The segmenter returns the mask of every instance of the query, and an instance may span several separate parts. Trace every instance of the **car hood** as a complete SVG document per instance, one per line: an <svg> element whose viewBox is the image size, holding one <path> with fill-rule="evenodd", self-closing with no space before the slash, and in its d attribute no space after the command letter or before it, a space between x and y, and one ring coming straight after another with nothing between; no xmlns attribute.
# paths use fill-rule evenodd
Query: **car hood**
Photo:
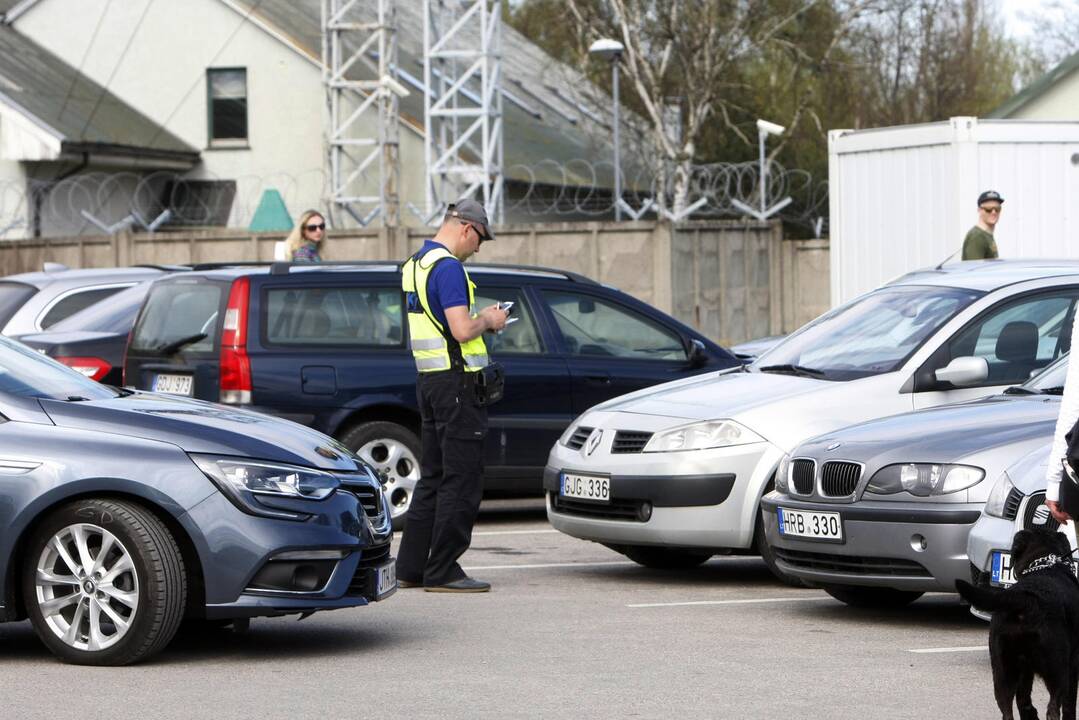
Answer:
<svg viewBox="0 0 1079 720"><path fill-rule="evenodd" d="M81 343L114 338L124 333L116 333L96 331L52 331L22 335L15 339L33 348L53 347L59 345Z"/></svg>
<svg viewBox="0 0 1079 720"><path fill-rule="evenodd" d="M57 426L156 440L176 445L187 452L241 456L341 471L356 471L358 467L353 454L337 441L309 428L270 416L196 400L150 393L137 393L108 400L74 402L42 399L41 406Z"/></svg>
<svg viewBox="0 0 1079 720"><path fill-rule="evenodd" d="M997 395L975 401L932 408L865 422L821 435L802 443L792 451L792 455L847 460L882 466L896 462L923 462L946 463L959 461L975 453L1043 438L1051 439L1060 406L1059 397Z"/></svg>
<svg viewBox="0 0 1079 720"><path fill-rule="evenodd" d="M841 383L770 373L744 372L724 372L665 384L620 397L597 406L598 410L660 416L690 420L704 420L716 418L733 418L757 408L768 406L779 401L817 393L827 393Z"/></svg>

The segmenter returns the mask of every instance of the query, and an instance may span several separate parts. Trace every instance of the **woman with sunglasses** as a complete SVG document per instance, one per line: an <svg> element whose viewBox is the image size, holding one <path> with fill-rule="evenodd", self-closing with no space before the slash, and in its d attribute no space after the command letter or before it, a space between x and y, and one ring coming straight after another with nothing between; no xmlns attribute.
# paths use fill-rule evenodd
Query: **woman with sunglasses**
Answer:
<svg viewBox="0 0 1079 720"><path fill-rule="evenodd" d="M299 221L290 233L286 241L286 247L289 259L294 262L321 262L320 249L325 236L326 225L324 217L316 210L308 210L301 214Z"/></svg>

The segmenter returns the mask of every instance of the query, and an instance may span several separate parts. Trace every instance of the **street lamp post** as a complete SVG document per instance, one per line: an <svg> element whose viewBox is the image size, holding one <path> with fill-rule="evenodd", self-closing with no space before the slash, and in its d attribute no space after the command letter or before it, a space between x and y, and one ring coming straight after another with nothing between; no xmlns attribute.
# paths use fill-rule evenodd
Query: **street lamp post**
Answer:
<svg viewBox="0 0 1079 720"><path fill-rule="evenodd" d="M614 205L616 222L621 220L621 210L622 196L620 162L620 133L619 110L619 59L625 48L619 41L607 38L594 41L589 48L589 53L610 61L612 69L614 166Z"/></svg>

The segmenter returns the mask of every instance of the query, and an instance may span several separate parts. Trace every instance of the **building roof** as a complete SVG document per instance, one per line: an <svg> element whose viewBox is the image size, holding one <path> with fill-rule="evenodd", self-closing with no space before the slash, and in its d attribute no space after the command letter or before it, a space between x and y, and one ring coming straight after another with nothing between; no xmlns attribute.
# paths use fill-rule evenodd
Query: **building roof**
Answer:
<svg viewBox="0 0 1079 720"><path fill-rule="evenodd" d="M592 85L583 74L559 62L504 22L502 26L502 87L503 91L504 173L507 179L563 186L610 187L613 182L610 108L599 108L578 88ZM227 4L250 16L317 63L321 63L321 12L319 0L222 0ZM411 93L399 103L403 120L423 129L423 25L421 1L397 3L399 66L398 79ZM349 77L374 79L369 69L356 62ZM477 22L463 28L478 48L480 40ZM634 163L627 144L623 146L623 168ZM478 94L477 84L469 89Z"/></svg>
<svg viewBox="0 0 1079 720"><path fill-rule="evenodd" d="M60 59L8 25L0 23L0 104L15 110L60 143L61 151L69 153L104 153L195 163L199 152ZM20 3L9 0L0 0L0 12Z"/></svg>
<svg viewBox="0 0 1079 720"><path fill-rule="evenodd" d="M1079 68L1079 52L1076 52L1024 88L986 116L990 118L1006 118L1010 117L1024 106L1043 95Z"/></svg>

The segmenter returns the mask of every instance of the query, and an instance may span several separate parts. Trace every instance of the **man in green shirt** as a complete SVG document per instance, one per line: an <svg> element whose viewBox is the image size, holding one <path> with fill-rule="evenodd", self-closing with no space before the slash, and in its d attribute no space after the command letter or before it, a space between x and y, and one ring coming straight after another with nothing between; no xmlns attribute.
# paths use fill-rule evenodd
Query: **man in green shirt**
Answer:
<svg viewBox="0 0 1079 720"><path fill-rule="evenodd" d="M991 189L980 194L978 200L979 216L977 224L969 230L965 237L962 250L962 260L993 259L998 258L998 252L994 237L995 227L999 219L1002 208L1003 199L999 193Z"/></svg>

